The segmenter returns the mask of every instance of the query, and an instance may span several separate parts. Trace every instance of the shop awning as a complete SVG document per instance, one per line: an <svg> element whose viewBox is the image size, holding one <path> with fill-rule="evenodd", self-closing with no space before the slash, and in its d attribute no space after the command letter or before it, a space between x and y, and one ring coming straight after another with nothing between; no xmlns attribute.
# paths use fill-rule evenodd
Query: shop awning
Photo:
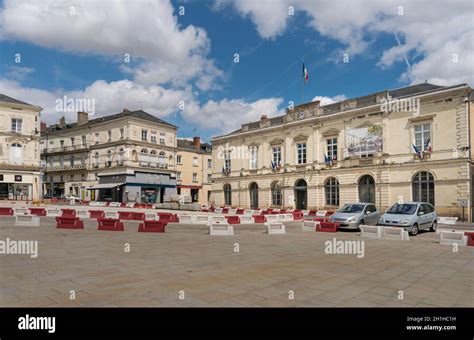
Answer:
<svg viewBox="0 0 474 340"><path fill-rule="evenodd" d="M105 189L118 187L119 186L123 185L125 183L107 183L103 184L98 184L92 187L87 188L87 190Z"/></svg>

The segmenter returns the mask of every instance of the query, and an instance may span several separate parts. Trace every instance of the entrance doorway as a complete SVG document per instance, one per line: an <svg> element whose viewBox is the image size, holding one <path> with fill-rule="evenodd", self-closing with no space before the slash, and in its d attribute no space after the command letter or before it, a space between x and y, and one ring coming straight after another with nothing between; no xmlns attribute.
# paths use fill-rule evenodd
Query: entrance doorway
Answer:
<svg viewBox="0 0 474 340"><path fill-rule="evenodd" d="M359 181L358 187L359 195L359 202L370 203L374 203L375 205L375 182L373 177L369 175L364 175Z"/></svg>
<svg viewBox="0 0 474 340"><path fill-rule="evenodd" d="M295 190L296 209L302 210L306 210L307 208L307 184L305 180L301 179L296 182L294 190Z"/></svg>
<svg viewBox="0 0 474 340"><path fill-rule="evenodd" d="M250 199L250 208L253 209L257 209L258 207L258 187L257 183L253 182L250 185L249 189Z"/></svg>

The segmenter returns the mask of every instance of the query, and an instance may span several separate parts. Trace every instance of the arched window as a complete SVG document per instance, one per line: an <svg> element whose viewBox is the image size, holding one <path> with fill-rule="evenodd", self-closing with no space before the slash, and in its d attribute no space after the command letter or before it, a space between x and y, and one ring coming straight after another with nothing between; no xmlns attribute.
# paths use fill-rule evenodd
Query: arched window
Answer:
<svg viewBox="0 0 474 340"><path fill-rule="evenodd" d="M339 204L339 183L337 179L333 177L331 177L326 180L325 185L325 189L326 205L334 206L338 206Z"/></svg>
<svg viewBox="0 0 474 340"><path fill-rule="evenodd" d="M257 209L258 207L258 187L257 183L253 182L252 182L249 187L250 203L250 208L253 209Z"/></svg>
<svg viewBox="0 0 474 340"><path fill-rule="evenodd" d="M271 185L271 189L272 205L277 206L281 206L282 204L282 198L281 185L278 181L274 181Z"/></svg>
<svg viewBox="0 0 474 340"><path fill-rule="evenodd" d="M140 152L143 154L148 154L148 153L147 149L143 148L143 150L142 148Z"/></svg>
<svg viewBox="0 0 474 340"><path fill-rule="evenodd" d="M223 189L224 193L224 201L225 205L231 206L232 204L232 194L231 185L229 184L225 184Z"/></svg>
<svg viewBox="0 0 474 340"><path fill-rule="evenodd" d="M165 159L166 157L166 153L162 151L159 153L159 158Z"/></svg>
<svg viewBox="0 0 474 340"><path fill-rule="evenodd" d="M10 147L10 163L12 164L16 164L20 165L23 163L22 158L22 148L21 144L17 143L13 143Z"/></svg>
<svg viewBox="0 0 474 340"><path fill-rule="evenodd" d="M364 175L364 176L360 178L358 185L359 193L359 202L370 203L375 203L375 182L373 177L369 175Z"/></svg>
<svg viewBox="0 0 474 340"><path fill-rule="evenodd" d="M434 196L434 179L433 175L429 172L422 171L415 174L412 181L412 185L413 201L425 202L430 203L433 205L435 201Z"/></svg>

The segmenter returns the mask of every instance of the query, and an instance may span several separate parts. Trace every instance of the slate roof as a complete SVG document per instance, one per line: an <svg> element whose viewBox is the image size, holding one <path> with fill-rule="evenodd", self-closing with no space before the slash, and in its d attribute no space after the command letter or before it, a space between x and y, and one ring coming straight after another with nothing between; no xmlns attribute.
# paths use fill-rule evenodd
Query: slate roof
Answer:
<svg viewBox="0 0 474 340"><path fill-rule="evenodd" d="M184 139L177 139L177 148L180 149L197 152L195 151L197 151L194 145L194 143L195 142ZM210 153L212 148L211 144L207 143L201 143L201 146L199 151L205 153Z"/></svg>
<svg viewBox="0 0 474 340"><path fill-rule="evenodd" d="M0 94L0 101L2 102L6 102L10 103L17 104L25 105L34 107L35 106L25 102L23 102L14 98L8 96L3 94Z"/></svg>

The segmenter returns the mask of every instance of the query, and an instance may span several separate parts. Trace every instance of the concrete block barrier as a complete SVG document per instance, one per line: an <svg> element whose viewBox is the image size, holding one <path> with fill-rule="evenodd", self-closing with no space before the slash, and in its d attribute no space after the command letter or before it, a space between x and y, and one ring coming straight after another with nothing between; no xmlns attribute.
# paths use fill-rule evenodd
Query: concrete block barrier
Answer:
<svg viewBox="0 0 474 340"><path fill-rule="evenodd" d="M382 236L382 227L378 226L362 225L360 225L361 235L361 237L376 238L381 238Z"/></svg>
<svg viewBox="0 0 474 340"><path fill-rule="evenodd" d="M31 226L38 227L40 226L40 219L38 216L32 215L16 215L15 218L15 227L19 226L23 227L27 227Z"/></svg>
<svg viewBox="0 0 474 340"><path fill-rule="evenodd" d="M283 223L277 222L272 222L266 224L268 234L285 234L286 232L285 226Z"/></svg>
<svg viewBox="0 0 474 340"><path fill-rule="evenodd" d="M107 219L119 219L119 213L115 211L105 211L104 213L104 217Z"/></svg>
<svg viewBox="0 0 474 340"><path fill-rule="evenodd" d="M56 208L46 208L46 216L51 217L56 217L61 216L61 210L60 210Z"/></svg>
<svg viewBox="0 0 474 340"><path fill-rule="evenodd" d="M315 232L319 223L318 221L303 221L302 228L303 231L308 231Z"/></svg>
<svg viewBox="0 0 474 340"><path fill-rule="evenodd" d="M467 244L467 237L464 232L460 231L440 231L439 236L440 234L440 244L445 244L449 245L456 244L466 246Z"/></svg>
<svg viewBox="0 0 474 340"><path fill-rule="evenodd" d="M215 224L211 224L209 227L209 232L211 236L229 236L234 235L234 230L232 226L227 223L219 223Z"/></svg>
<svg viewBox="0 0 474 340"><path fill-rule="evenodd" d="M255 222L253 217L248 215L241 215L240 218L240 224L254 224Z"/></svg>
<svg viewBox="0 0 474 340"><path fill-rule="evenodd" d="M383 227L382 230L382 238L386 239L403 240L409 240L409 236L408 231L405 231L404 228L392 227Z"/></svg>

